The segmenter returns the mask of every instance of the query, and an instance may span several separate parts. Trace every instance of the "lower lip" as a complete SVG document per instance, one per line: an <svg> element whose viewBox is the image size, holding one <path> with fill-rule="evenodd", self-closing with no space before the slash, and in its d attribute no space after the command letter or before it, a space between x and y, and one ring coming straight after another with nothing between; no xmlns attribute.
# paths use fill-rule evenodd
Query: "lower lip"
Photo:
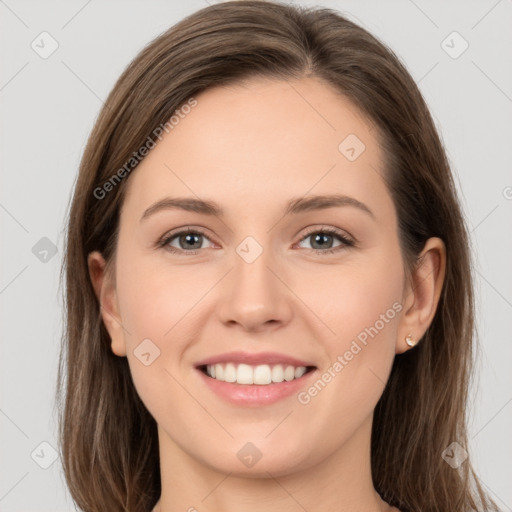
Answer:
<svg viewBox="0 0 512 512"><path fill-rule="evenodd" d="M310 371L299 378L291 381L284 381L280 383L274 383L266 385L247 385L235 383L224 382L210 377L198 368L197 370L205 383L212 391L226 400L236 405L245 406L256 406L269 405L277 402L299 392L308 383L311 376L316 373L316 369Z"/></svg>

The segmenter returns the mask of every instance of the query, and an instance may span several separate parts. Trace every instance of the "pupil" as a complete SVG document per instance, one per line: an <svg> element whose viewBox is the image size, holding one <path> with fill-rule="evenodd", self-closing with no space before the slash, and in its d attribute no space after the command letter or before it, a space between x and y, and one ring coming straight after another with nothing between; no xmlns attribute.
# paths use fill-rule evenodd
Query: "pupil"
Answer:
<svg viewBox="0 0 512 512"><path fill-rule="evenodd" d="M194 238L198 239L201 235L193 234L188 234L183 236L179 238L181 238L181 242L185 245L190 242L190 243L194 244L193 239ZM199 241L199 246L197 247L192 247L192 249L199 248L200 248L201 243ZM186 249L190 249L190 246L189 248Z"/></svg>
<svg viewBox="0 0 512 512"><path fill-rule="evenodd" d="M332 236L333 235L323 234L319 234L321 233L314 235L314 243L317 243L317 239L323 239L325 243L325 240L327 238L331 238ZM320 247L320 248L324 247L325 248L327 244L322 244L321 242ZM315 248L314 246L313 248Z"/></svg>

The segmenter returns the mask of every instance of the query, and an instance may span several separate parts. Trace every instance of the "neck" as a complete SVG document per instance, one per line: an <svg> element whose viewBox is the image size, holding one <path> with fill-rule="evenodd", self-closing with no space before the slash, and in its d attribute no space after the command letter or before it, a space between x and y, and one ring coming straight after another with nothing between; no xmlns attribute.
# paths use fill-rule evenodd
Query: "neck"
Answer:
<svg viewBox="0 0 512 512"><path fill-rule="evenodd" d="M154 512L190 511L213 512L220 510L227 512L260 512L263 506L266 512L295 512L300 509L333 512L381 512L394 510L382 500L374 488L371 475L370 449L372 414L356 433L341 448L319 463L301 470L277 476L270 471L265 471L266 477L251 477L241 476L234 472L222 473L190 456L171 440L167 434L158 427L159 434L162 493Z"/></svg>

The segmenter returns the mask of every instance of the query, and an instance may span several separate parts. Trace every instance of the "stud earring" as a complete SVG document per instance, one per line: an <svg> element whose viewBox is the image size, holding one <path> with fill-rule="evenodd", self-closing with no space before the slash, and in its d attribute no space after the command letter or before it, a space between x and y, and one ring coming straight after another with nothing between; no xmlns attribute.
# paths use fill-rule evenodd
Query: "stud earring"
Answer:
<svg viewBox="0 0 512 512"><path fill-rule="evenodd" d="M415 346L417 342L413 339L411 334L408 334L405 339L406 342L409 347L413 347Z"/></svg>

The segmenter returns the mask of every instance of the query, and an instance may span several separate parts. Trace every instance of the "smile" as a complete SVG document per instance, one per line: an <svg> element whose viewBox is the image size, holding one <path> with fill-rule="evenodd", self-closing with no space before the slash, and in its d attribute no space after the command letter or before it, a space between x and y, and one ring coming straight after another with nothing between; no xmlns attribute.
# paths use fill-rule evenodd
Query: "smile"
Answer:
<svg viewBox="0 0 512 512"><path fill-rule="evenodd" d="M219 381L247 385L268 385L274 383L289 382L299 378L315 368L312 366L297 366L277 364L273 365L264 364L258 365L254 365L230 363L218 363L213 365L206 365L201 368L203 372L210 377Z"/></svg>

